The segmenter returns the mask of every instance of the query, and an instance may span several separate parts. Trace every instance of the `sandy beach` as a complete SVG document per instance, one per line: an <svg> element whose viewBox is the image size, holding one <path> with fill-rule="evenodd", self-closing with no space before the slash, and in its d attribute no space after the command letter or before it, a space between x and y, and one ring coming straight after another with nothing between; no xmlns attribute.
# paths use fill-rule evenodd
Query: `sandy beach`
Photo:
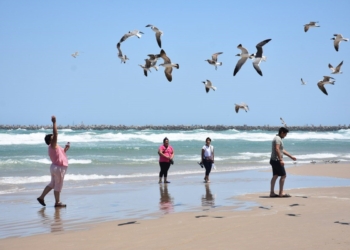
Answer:
<svg viewBox="0 0 350 250"><path fill-rule="evenodd" d="M234 210L234 208L209 206L193 212L166 213L155 219L131 219L91 224L84 230L61 231L19 238L15 237L0 240L0 249L134 249L282 249L349 249L350 243L349 235L350 231L350 187L330 187L322 188L317 187L286 190L293 197L289 198L269 198L267 192L243 195L237 198L243 202L252 202L258 204L247 210ZM307 164L307 165L288 168L287 172L289 176L296 175L317 175L341 178L350 178L350 164Z"/></svg>

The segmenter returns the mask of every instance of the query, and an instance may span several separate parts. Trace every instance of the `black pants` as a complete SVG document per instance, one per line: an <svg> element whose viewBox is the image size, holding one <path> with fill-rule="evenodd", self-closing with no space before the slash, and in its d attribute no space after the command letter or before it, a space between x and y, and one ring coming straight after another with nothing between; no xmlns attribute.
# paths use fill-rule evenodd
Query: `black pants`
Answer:
<svg viewBox="0 0 350 250"><path fill-rule="evenodd" d="M159 176L161 179L164 175L165 178L167 178L168 171L170 167L170 162L159 162L160 167L160 171Z"/></svg>
<svg viewBox="0 0 350 250"><path fill-rule="evenodd" d="M212 168L212 161L210 160L203 159L203 162L202 160L204 167L205 165L206 172L206 176L209 176L210 173Z"/></svg>

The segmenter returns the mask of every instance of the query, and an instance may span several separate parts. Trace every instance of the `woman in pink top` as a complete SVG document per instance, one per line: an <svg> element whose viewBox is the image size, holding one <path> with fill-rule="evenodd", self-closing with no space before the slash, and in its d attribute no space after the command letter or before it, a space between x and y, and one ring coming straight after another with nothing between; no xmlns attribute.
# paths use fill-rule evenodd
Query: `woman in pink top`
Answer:
<svg viewBox="0 0 350 250"><path fill-rule="evenodd" d="M160 146L158 151L159 157L160 155L159 162L160 168L159 179L159 183L163 182L162 181L162 177L164 176L164 183L169 183L171 182L167 181L167 174L170 167L170 164L173 164L174 151L172 147L169 144L169 140L166 136L163 140L163 145Z"/></svg>
<svg viewBox="0 0 350 250"><path fill-rule="evenodd" d="M51 181L45 188L42 193L40 197L36 198L41 205L46 206L44 199L47 194L54 188L55 207L66 207L66 205L60 202L60 194L63 186L63 182L65 174L67 170L68 164L68 160L66 154L67 151L70 147L68 142L63 150L57 143L58 134L56 122L56 117L52 116L51 120L53 124L53 134L49 134L45 136L45 141L47 145L49 145L48 149L48 153L50 158L52 162L50 169L51 175Z"/></svg>

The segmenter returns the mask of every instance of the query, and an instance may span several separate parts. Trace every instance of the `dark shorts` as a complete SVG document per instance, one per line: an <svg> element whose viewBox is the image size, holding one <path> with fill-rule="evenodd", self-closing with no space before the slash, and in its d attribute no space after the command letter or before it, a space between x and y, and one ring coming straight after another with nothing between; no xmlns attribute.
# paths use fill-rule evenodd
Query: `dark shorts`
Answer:
<svg viewBox="0 0 350 250"><path fill-rule="evenodd" d="M272 167L273 173L273 175L284 176L286 175L286 172L284 166L281 166L280 161L270 160L270 163Z"/></svg>

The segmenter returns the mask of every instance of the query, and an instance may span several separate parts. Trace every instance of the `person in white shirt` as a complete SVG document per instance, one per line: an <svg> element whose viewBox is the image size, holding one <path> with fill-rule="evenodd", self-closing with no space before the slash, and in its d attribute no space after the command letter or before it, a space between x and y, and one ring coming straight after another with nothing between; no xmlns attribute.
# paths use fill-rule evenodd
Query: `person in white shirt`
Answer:
<svg viewBox="0 0 350 250"><path fill-rule="evenodd" d="M204 180L207 183L209 183L209 175L211 171L213 163L214 163L214 148L211 144L211 140L208 136L208 138L206 138L206 144L202 147L201 154L202 162L201 162L204 166L206 170Z"/></svg>

